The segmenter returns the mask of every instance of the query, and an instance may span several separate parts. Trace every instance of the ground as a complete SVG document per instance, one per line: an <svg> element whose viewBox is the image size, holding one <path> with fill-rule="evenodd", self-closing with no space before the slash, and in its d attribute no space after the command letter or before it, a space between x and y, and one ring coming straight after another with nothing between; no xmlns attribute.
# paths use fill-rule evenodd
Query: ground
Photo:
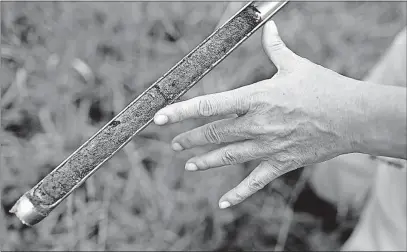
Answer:
<svg viewBox="0 0 407 252"><path fill-rule="evenodd" d="M0 244L2 250L220 250L226 249L255 250L330 250L338 248L351 231L358 215L336 216L336 209L314 197L307 185L308 168L293 172L276 181L238 206L225 210L219 210L217 204L220 196L239 182L253 167L254 163L232 166L199 173L186 173L183 168L187 159L212 147L198 148L179 154L170 150L169 143L172 137L181 132L203 124L205 120L193 120L169 127L151 125L109 161L93 176L41 223L31 228L24 226L8 211L21 194L32 187L133 99L157 79L214 30L226 6L225 2L1 2L1 157L0 189L1 193ZM406 25L406 2L290 2L274 19L286 44L299 55L349 77L362 79L383 53L399 30ZM270 77L275 73L275 68L264 55L260 41L260 32L257 32L185 95L184 99L234 88Z"/></svg>

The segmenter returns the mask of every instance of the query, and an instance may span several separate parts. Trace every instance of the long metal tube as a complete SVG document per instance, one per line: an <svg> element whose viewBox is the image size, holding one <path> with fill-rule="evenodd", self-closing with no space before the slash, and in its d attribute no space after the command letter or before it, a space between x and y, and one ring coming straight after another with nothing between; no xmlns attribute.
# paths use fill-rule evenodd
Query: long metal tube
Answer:
<svg viewBox="0 0 407 252"><path fill-rule="evenodd" d="M175 101L185 93L210 71L281 9L289 1L263 2L259 1L248 3L233 16L217 29L166 73L133 101L68 157L58 166L29 191L22 195L10 211L16 215L24 224L31 226L41 221L58 205L93 174L118 151L122 148L137 134L151 123L154 115L158 110Z"/></svg>

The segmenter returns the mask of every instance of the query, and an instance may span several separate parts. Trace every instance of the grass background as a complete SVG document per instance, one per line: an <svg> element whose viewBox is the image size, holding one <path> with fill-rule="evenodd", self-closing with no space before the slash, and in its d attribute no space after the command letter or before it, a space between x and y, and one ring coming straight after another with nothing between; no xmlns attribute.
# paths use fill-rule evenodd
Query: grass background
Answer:
<svg viewBox="0 0 407 252"><path fill-rule="evenodd" d="M299 204L298 196L306 189L306 180L309 168L285 175L240 205L227 210L218 209L217 203L220 196L239 182L254 166L255 162L197 173L186 173L183 168L186 160L213 147L198 148L178 154L170 150L169 141L177 134L207 122L203 120L194 120L163 128L151 125L132 141L41 223L32 228L27 228L8 212L18 197L33 186L126 105L213 31L225 9L226 2L1 2L1 158L0 189L1 193L0 242L2 250L220 250L224 249L255 250L328 250L337 249L349 233L357 220L357 215L328 217L302 210L312 208L321 209L326 206L305 197ZM274 19L286 44L298 54L346 76L362 79L381 56L399 30L406 25L406 2L291 2ZM260 41L261 32L257 32L185 95L183 99L231 89L270 77L275 73L275 68L264 55Z"/></svg>

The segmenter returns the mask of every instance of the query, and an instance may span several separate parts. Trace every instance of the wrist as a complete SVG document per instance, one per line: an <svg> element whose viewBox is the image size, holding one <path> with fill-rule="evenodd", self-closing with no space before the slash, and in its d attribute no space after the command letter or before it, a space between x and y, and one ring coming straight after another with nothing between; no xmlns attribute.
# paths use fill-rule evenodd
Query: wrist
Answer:
<svg viewBox="0 0 407 252"><path fill-rule="evenodd" d="M342 143L341 154L354 153L362 153L364 149L364 127L366 119L363 118L367 113L365 108L363 90L365 88L361 82L357 80L349 78L343 76L335 85L334 92L335 90L334 96L338 97L336 104L336 110L334 114L335 118L334 123L336 126L337 135Z"/></svg>
<svg viewBox="0 0 407 252"><path fill-rule="evenodd" d="M349 141L351 148L351 152L356 152L379 156L386 156L400 158L406 158L406 89L401 87L386 86L359 81L355 84L353 92L349 95L354 105L349 110Z"/></svg>

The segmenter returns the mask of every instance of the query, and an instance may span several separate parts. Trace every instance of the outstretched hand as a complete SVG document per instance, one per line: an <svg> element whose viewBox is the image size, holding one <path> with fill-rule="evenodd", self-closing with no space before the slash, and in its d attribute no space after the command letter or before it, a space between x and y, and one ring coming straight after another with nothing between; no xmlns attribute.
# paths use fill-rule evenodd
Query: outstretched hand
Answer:
<svg viewBox="0 0 407 252"><path fill-rule="evenodd" d="M202 145L228 143L228 145L190 159L186 164L185 169L191 171L203 170L256 160L261 160L260 164L237 186L220 198L219 207L225 208L239 203L278 177L297 168L324 161L339 155L354 151L353 140L358 137L351 133L347 108L357 106L348 106L353 100L347 97L356 81L347 78L313 63L297 55L287 48L280 38L274 22L270 21L264 26L262 42L265 52L278 69L277 74L272 78L230 91L197 97L167 106L156 113L154 121L157 125L175 123L191 118L232 115L237 113L237 117L224 119L207 124L176 136L172 142L172 147L176 152Z"/></svg>

